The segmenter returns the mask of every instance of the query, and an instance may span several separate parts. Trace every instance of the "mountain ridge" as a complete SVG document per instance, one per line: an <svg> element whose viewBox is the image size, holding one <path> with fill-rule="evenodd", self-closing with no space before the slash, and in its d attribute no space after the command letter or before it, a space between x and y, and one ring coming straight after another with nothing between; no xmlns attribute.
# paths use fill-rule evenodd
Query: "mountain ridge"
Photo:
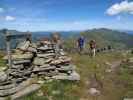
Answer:
<svg viewBox="0 0 133 100"><path fill-rule="evenodd" d="M99 45L100 47L108 45L111 45L115 47L113 48L133 48L132 43L133 45L133 35L131 34L129 34L125 32L121 32L117 30L113 30L104 28L99 28L101 29L94 29L90 31L89 29L89 31L85 31L80 34L84 35L86 38L91 39L95 39ZM100 42L102 43L99 43Z"/></svg>
<svg viewBox="0 0 133 100"><path fill-rule="evenodd" d="M120 48L133 48L132 43L133 45L133 35L122 31L122 32L118 30L114 30L105 28L98 28L96 29L97 28L89 30L81 31L82 32L78 31L62 31L58 33L61 33L62 37L67 40L67 39L71 37L71 38L74 37L74 38L79 37L80 34L84 35L88 40L95 39L99 45L100 47L106 45L114 45L114 47L119 47L120 45ZM41 31L39 32L30 32L32 33L32 37L34 41L38 40L40 38L45 37L49 37L51 33L54 33L52 32ZM5 48L5 42L3 36L4 38L4 33L3 35L2 30L0 30L0 40L1 40L0 44L0 48ZM19 34L24 33L26 32L20 32L16 30L10 30L8 31L14 34Z"/></svg>

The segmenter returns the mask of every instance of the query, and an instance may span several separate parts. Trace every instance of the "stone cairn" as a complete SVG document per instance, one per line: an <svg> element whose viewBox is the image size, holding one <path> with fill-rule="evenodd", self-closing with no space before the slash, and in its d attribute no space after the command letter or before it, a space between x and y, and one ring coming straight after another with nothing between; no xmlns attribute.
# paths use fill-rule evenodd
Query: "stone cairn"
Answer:
<svg viewBox="0 0 133 100"><path fill-rule="evenodd" d="M33 78L39 77L37 78L43 77L45 82L46 81L51 79L62 80L80 81L80 77L77 72L76 74L75 67L76 66L71 63L71 58L67 57L66 53L61 49L57 49L56 44L53 43L49 41L45 41L42 43L32 43L28 41L25 41L19 45L11 56L12 56L12 66L11 66L5 70L0 72L0 100L4 100L5 98L9 98L12 100L17 99L30 93L37 90L41 87L40 83L37 83L33 81ZM3 59L8 60L8 58L6 55Z"/></svg>

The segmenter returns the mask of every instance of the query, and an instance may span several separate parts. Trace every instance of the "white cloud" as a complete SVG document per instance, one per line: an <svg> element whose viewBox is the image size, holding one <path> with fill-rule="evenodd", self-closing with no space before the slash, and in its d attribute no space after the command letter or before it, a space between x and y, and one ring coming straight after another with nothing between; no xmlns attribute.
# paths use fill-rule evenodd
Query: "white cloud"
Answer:
<svg viewBox="0 0 133 100"><path fill-rule="evenodd" d="M4 8L0 8L0 13L3 13L4 12Z"/></svg>
<svg viewBox="0 0 133 100"><path fill-rule="evenodd" d="M5 16L5 20L8 21L14 21L16 18L12 16Z"/></svg>
<svg viewBox="0 0 133 100"><path fill-rule="evenodd" d="M70 24L77 25L81 25L83 23L79 21L75 21Z"/></svg>
<svg viewBox="0 0 133 100"><path fill-rule="evenodd" d="M109 15L116 15L122 13L126 13L133 14L133 2L129 2L126 0L124 1L120 2L122 3L117 3L113 5L108 9L107 9L106 13Z"/></svg>

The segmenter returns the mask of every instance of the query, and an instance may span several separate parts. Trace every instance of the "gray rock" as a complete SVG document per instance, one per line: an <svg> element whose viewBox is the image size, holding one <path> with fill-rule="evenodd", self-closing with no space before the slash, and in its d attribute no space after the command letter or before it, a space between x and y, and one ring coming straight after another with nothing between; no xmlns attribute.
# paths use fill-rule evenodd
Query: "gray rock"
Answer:
<svg viewBox="0 0 133 100"><path fill-rule="evenodd" d="M55 70L57 68L55 66L45 67L38 67L36 66L33 70L32 72L39 72L46 71Z"/></svg>
<svg viewBox="0 0 133 100"><path fill-rule="evenodd" d="M37 52L36 48L30 47L29 47L27 51L32 52Z"/></svg>
<svg viewBox="0 0 133 100"><path fill-rule="evenodd" d="M7 96L12 95L24 89L28 86L32 84L31 83L32 79L30 77L29 79L19 84L15 87L10 89L2 90L0 90L0 97L4 97Z"/></svg>
<svg viewBox="0 0 133 100"><path fill-rule="evenodd" d="M54 58L50 58L48 59L36 57L33 62L34 65L40 65L41 66L46 64L47 62L47 64L51 62L53 59Z"/></svg>
<svg viewBox="0 0 133 100"><path fill-rule="evenodd" d="M93 96L97 96L101 94L101 91L97 90L99 89L94 88L90 88L88 92L89 92L89 94Z"/></svg>
<svg viewBox="0 0 133 100"><path fill-rule="evenodd" d="M37 50L45 51L49 51L54 49L51 47L39 47L41 48L37 48Z"/></svg>
<svg viewBox="0 0 133 100"><path fill-rule="evenodd" d="M71 71L75 70L75 65L73 65L69 64L71 65L67 65L65 66L61 65L61 67L57 68L56 69L60 71Z"/></svg>
<svg viewBox="0 0 133 100"><path fill-rule="evenodd" d="M61 56L66 56L66 54L61 48L60 53Z"/></svg>
<svg viewBox="0 0 133 100"><path fill-rule="evenodd" d="M18 44L17 48L21 49L22 50L26 50L30 47L31 43L28 41L23 41L25 42L20 42L22 43Z"/></svg>
<svg viewBox="0 0 133 100"><path fill-rule="evenodd" d="M52 67L48 64L45 64L39 67L43 68L48 68Z"/></svg>
<svg viewBox="0 0 133 100"><path fill-rule="evenodd" d="M39 90L41 86L38 84L32 84L26 87L20 91L11 96L11 100L15 100L21 98L30 94L30 93L34 93L33 92L38 90L38 88Z"/></svg>
<svg viewBox="0 0 133 100"><path fill-rule="evenodd" d="M133 68L133 66L127 66L127 68L132 70Z"/></svg>
<svg viewBox="0 0 133 100"><path fill-rule="evenodd" d="M43 58L47 58L54 57L56 55L53 53L42 54L44 53L40 54L37 54L37 57Z"/></svg>
<svg viewBox="0 0 133 100"><path fill-rule="evenodd" d="M0 90L4 90L9 89L16 87L16 84L6 84L8 85L4 85L0 86Z"/></svg>
<svg viewBox="0 0 133 100"><path fill-rule="evenodd" d="M12 65L12 68L15 69L20 69L24 68L23 64L18 64L20 65Z"/></svg>
<svg viewBox="0 0 133 100"><path fill-rule="evenodd" d="M45 60L45 63L49 63L55 59L52 58L48 58L50 59Z"/></svg>
<svg viewBox="0 0 133 100"><path fill-rule="evenodd" d="M44 58L40 58L36 57L33 62L34 65L44 65L45 63L44 59L45 60Z"/></svg>
<svg viewBox="0 0 133 100"><path fill-rule="evenodd" d="M129 58L129 62L132 63L133 63L133 58Z"/></svg>
<svg viewBox="0 0 133 100"><path fill-rule="evenodd" d="M3 82L0 82L0 86L11 84L12 84L12 81L11 80L7 80Z"/></svg>
<svg viewBox="0 0 133 100"><path fill-rule="evenodd" d="M5 72L0 72L0 82L2 82L6 81L8 76L7 75Z"/></svg>
<svg viewBox="0 0 133 100"><path fill-rule="evenodd" d="M75 71L73 71L70 76L69 79L70 80L72 80L75 81L73 80L78 81L80 80L80 75Z"/></svg>
<svg viewBox="0 0 133 100"><path fill-rule="evenodd" d="M0 90L0 97L3 97L11 95L17 92L16 89L17 88L10 88L12 89Z"/></svg>
<svg viewBox="0 0 133 100"><path fill-rule="evenodd" d="M31 63L31 61L29 60L22 60L18 61L13 61L13 64L16 65L22 64Z"/></svg>
<svg viewBox="0 0 133 100"><path fill-rule="evenodd" d="M52 77L53 79L62 80L66 80L75 81L79 81L80 79L80 78L79 74L74 71L75 72L71 73L72 74L68 76L66 75L62 76L64 75L57 75Z"/></svg>
<svg viewBox="0 0 133 100"><path fill-rule="evenodd" d="M32 84L33 82L34 81L30 78L28 77L43 77L48 81L55 79L64 80L79 81L80 79L80 78L79 74L74 71L76 66L72 65L71 62L71 58L67 57L65 53L62 49L54 47L54 46L48 44L44 44L47 46L37 48L37 46L32 47L31 44L29 47L29 43L26 43L20 47L23 50L17 50L16 49L15 54L12 55L13 60L12 62L13 64L12 68L8 68L5 72L1 72L0 75L0 97L4 97L11 96L11 99L21 99L19 98L25 96L34 91L35 91L40 88L40 85L36 84ZM36 53L37 57L35 59L35 57L32 52ZM8 76L5 74L8 73ZM33 61L32 63L32 59L34 59ZM52 94L56 94L56 91L55 93ZM57 50L58 49L60 50ZM6 59L7 61L7 58Z"/></svg>
<svg viewBox="0 0 133 100"><path fill-rule="evenodd" d="M62 64L70 63L71 59L72 58L66 57L61 57L58 59L54 60L49 64L56 65L60 65L58 64L64 65Z"/></svg>
<svg viewBox="0 0 133 100"><path fill-rule="evenodd" d="M32 59L33 55L32 53L27 53L23 54L19 53L20 54L13 54L12 57L13 60L18 60L27 59L25 60L29 59L27 60ZM3 59L7 60L8 58L6 55Z"/></svg>
<svg viewBox="0 0 133 100"><path fill-rule="evenodd" d="M59 74L55 72L39 72L38 74L39 76L42 75L46 77L47 75L47 77L51 77Z"/></svg>
<svg viewBox="0 0 133 100"><path fill-rule="evenodd" d="M6 100L8 98L4 97L0 97L0 100Z"/></svg>

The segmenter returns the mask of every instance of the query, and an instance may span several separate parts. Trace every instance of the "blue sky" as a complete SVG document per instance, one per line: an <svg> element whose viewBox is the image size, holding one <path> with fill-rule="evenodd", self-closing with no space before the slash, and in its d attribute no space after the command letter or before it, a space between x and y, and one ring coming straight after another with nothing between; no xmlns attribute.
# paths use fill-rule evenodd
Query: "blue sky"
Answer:
<svg viewBox="0 0 133 100"><path fill-rule="evenodd" d="M102 28L102 27L114 29L131 30L133 30L133 0L0 0L0 29L4 28L20 30L21 31L59 31L80 30L84 30L94 28Z"/></svg>

